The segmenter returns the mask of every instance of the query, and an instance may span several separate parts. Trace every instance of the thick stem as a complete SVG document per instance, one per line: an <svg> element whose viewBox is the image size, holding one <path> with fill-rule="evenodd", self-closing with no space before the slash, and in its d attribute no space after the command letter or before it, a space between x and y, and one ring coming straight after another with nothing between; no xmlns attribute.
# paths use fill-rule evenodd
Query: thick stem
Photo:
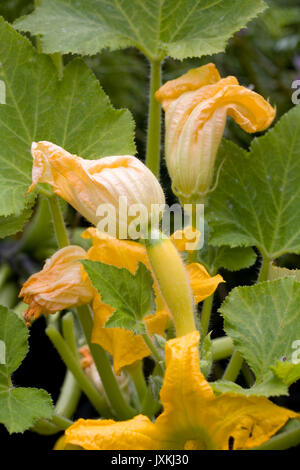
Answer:
<svg viewBox="0 0 300 470"><path fill-rule="evenodd" d="M129 419L136 414L135 410L128 405L123 396L118 384L107 355L106 353L100 345L92 343L91 341L93 322L88 305L84 305L77 309L78 315L88 344L94 360L97 370L99 374L107 397L114 411L120 419Z"/></svg>
<svg viewBox="0 0 300 470"><path fill-rule="evenodd" d="M202 337L206 336L208 332L210 319L213 302L214 295L212 294L211 296L204 300L201 313L201 329Z"/></svg>
<svg viewBox="0 0 300 470"><path fill-rule="evenodd" d="M156 61L151 61L151 77L150 82L149 105L148 131L146 157L146 164L156 177L159 177L160 159L161 130L161 109L160 105L153 95L161 87L161 60Z"/></svg>
<svg viewBox="0 0 300 470"><path fill-rule="evenodd" d="M67 418L71 418L76 411L81 394L81 389L78 384L72 373L68 370L65 377L60 393L59 397L55 405L55 411L57 414Z"/></svg>
<svg viewBox="0 0 300 470"><path fill-rule="evenodd" d="M225 371L222 379L225 380L235 382L240 372L243 363L243 359L239 352L235 350L232 355L231 359Z"/></svg>
<svg viewBox="0 0 300 470"><path fill-rule="evenodd" d="M101 397L90 381L86 376L82 370L77 360L74 356L72 351L64 340L61 335L54 326L50 326L46 329L46 333L49 338L60 355L67 368L69 369L77 381L78 384L82 390L87 396L95 408L102 416L106 416L109 412L106 402L103 397Z"/></svg>
<svg viewBox="0 0 300 470"><path fill-rule="evenodd" d="M61 248L65 247L69 245L69 240L64 221L63 217L57 196L53 196L48 199L51 212L57 241L59 248Z"/></svg>
<svg viewBox="0 0 300 470"><path fill-rule="evenodd" d="M143 338L146 344L150 350L153 356L157 362L158 368L159 366L160 373L164 374L164 368L162 364L162 358L157 350L154 345L151 339L148 334L142 334Z"/></svg>
<svg viewBox="0 0 300 470"><path fill-rule="evenodd" d="M226 358L232 355L233 353L234 348L232 340L230 337L225 336L223 337L214 339L211 346L212 356L214 361L218 361L222 359Z"/></svg>
<svg viewBox="0 0 300 470"><path fill-rule="evenodd" d="M147 392L147 387L145 379L143 372L143 366L142 361L137 361L137 362L127 367L127 371L132 379L139 399L140 403L142 403L144 399Z"/></svg>
<svg viewBox="0 0 300 470"><path fill-rule="evenodd" d="M61 389L60 394L55 406L55 410L57 414L68 418L72 417L76 410L81 394L81 390L77 383L77 382L72 373L68 369ZM64 338L66 342L72 351L75 357L77 357L77 347L75 335L74 326L73 316L71 312L69 312L62 318L62 325Z"/></svg>
<svg viewBox="0 0 300 470"><path fill-rule="evenodd" d="M158 231L153 231L145 241L148 258L154 275L158 284L160 291L173 318L176 329L176 333L177 337L185 335L196 330L194 314L194 303L186 270L182 260L172 241Z"/></svg>
<svg viewBox="0 0 300 470"><path fill-rule="evenodd" d="M269 277L269 273L270 265L271 262L267 257L263 256L262 265L261 263L260 273L257 282L260 282L267 281Z"/></svg>

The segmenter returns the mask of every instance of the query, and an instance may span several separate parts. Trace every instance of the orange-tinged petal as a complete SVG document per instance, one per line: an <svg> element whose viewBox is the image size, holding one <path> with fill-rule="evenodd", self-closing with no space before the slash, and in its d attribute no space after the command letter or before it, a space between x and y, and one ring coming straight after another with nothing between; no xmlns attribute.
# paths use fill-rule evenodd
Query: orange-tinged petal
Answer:
<svg viewBox="0 0 300 470"><path fill-rule="evenodd" d="M225 394L214 399L214 401L208 404L202 419L202 424L213 439L215 448L222 450L232 449L237 450L247 449L258 446L269 440L278 430L284 426L289 419L294 418L300 418L300 415L290 410L274 405L269 399L262 397L246 397L241 395Z"/></svg>
<svg viewBox="0 0 300 470"><path fill-rule="evenodd" d="M163 412L153 424L147 417L140 415L131 420L117 423L111 420L79 420L66 430L64 444L78 445L86 449L101 450L134 450L183 449L189 450L196 449L213 449L217 450L240 449L246 449L260 445L266 441L274 434L291 418L300 418L297 413L277 406L264 397L246 397L241 395L225 394L215 397L212 389L200 371L198 352L199 333L195 331L184 336L168 341L166 345L166 370L163 386L161 390L161 400L164 407Z"/></svg>
<svg viewBox="0 0 300 470"><path fill-rule="evenodd" d="M171 239L179 252L185 252L183 251L192 252L197 249L201 235L201 232L191 226L187 226L182 230L178 230L171 235Z"/></svg>
<svg viewBox="0 0 300 470"><path fill-rule="evenodd" d="M139 160L135 157L126 155L105 157L97 160L87 160L71 154L62 148L50 142L43 141L32 144L33 167L32 174L32 184L28 191L33 190L38 183L47 183L51 185L54 192L64 199L70 204L89 221L96 226L105 216L97 212L101 204L109 204L114 211L110 215L111 227L115 230L122 230L126 237L128 225L132 219L129 215L127 220L128 211L119 214L120 196L126 197L128 208L134 204L144 204L150 216L152 208L160 204L164 205L165 201L162 189L158 181L150 170Z"/></svg>
<svg viewBox="0 0 300 470"><path fill-rule="evenodd" d="M201 264L197 263L192 263L186 267L189 276L191 288L194 295L195 301L197 304L213 294L221 282L225 282L222 277L222 276L218 274L211 277L205 268Z"/></svg>
<svg viewBox="0 0 300 470"><path fill-rule="evenodd" d="M190 69L187 73L176 79L166 82L155 94L156 99L161 103L164 109L166 109L168 105L172 101L176 99L181 95L186 92L196 90L206 85L211 84L218 82L221 78L217 69L215 65L210 63L195 69Z"/></svg>
<svg viewBox="0 0 300 470"><path fill-rule="evenodd" d="M97 229L91 227L82 234L82 237L86 239L92 239L93 245L88 252L88 258L91 260L98 261L115 266L119 268L126 268L133 274L135 273L138 267L138 263L141 262L147 265L147 260L146 251L143 245L137 242L117 239L110 236L104 233L99 232Z"/></svg>
<svg viewBox="0 0 300 470"><path fill-rule="evenodd" d="M200 371L199 365L198 350L199 335L198 330L194 332L167 342L165 351L166 369L163 385L160 395L164 410L156 421L156 425L166 432L178 439L180 437L186 441L195 437L199 436L198 419L209 401L214 400L214 394L212 389L209 385Z"/></svg>
<svg viewBox="0 0 300 470"><path fill-rule="evenodd" d="M113 311L113 308L103 303L99 295L95 297L93 305L94 315L94 323L92 335L92 342L99 344L112 355L114 369L116 374L119 375L123 367L129 365L150 355L151 353L140 335L136 335L131 331L120 328L105 328L104 326L107 320Z"/></svg>
<svg viewBox="0 0 300 470"><path fill-rule="evenodd" d="M192 81L190 86L188 77L196 77L201 68L182 76L174 81L167 82L156 94L158 98L163 104L166 112L165 119L166 123L165 152L167 165L175 190L182 202L191 202L204 200L206 195L214 187L215 161L217 153L225 128L227 115L231 116L245 131L251 133L265 130L271 123L275 116L275 110L263 97L247 88L240 86L237 79L231 75L222 79L218 78L202 83L200 79L197 87L197 80ZM184 83L180 88L180 82ZM201 74L205 74L203 69Z"/></svg>
<svg viewBox="0 0 300 470"><path fill-rule="evenodd" d="M19 294L29 306L24 315L28 322L32 316L35 320L41 313L51 314L64 309L89 303L92 299L94 294L94 290L89 279L83 279L80 260L87 258L87 254L81 247L75 246L68 246L56 252L51 258L47 260L41 272L33 274L24 284Z"/></svg>
<svg viewBox="0 0 300 470"><path fill-rule="evenodd" d="M161 436L156 432L155 425L145 416L139 415L131 420L119 422L111 420L86 420L80 419L65 431L66 443L77 444L87 450L157 450L167 448L165 443L161 440Z"/></svg>

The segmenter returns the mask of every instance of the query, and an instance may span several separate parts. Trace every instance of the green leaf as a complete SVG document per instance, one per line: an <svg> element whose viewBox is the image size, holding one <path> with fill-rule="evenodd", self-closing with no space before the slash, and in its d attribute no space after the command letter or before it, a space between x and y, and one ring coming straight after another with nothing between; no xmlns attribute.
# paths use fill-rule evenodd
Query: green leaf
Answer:
<svg viewBox="0 0 300 470"><path fill-rule="evenodd" d="M300 312L299 308L300 294L300 284L292 278L264 282L253 286L235 288L229 295L219 310L224 318L224 328L227 334L231 337L236 348L247 362L255 374L256 379L255 388L252 392L258 394L267 389L270 395L275 395L279 393L278 386L284 394L284 383L275 376L271 369L284 357L287 361L292 361L294 352L295 341L300 339Z"/></svg>
<svg viewBox="0 0 300 470"><path fill-rule="evenodd" d="M134 275L125 268L119 268L99 262L84 260L82 263L94 286L100 294L103 302L113 307L115 310L106 323L106 327L114 328L118 327L131 330L138 334L146 333L146 328L142 320L146 315L153 314L155 309L153 285L153 279L151 273L147 269L144 264L140 263L136 272Z"/></svg>
<svg viewBox="0 0 300 470"><path fill-rule="evenodd" d="M24 322L13 312L0 305L0 340L5 346L5 360L0 363L0 421L7 429L10 433L17 432L21 432L32 427L36 420L43 418L51 418L53 412L51 398L44 390L20 387L16 388L12 385L11 379L11 375L20 365L27 353L28 349L28 330Z"/></svg>
<svg viewBox="0 0 300 470"><path fill-rule="evenodd" d="M300 221L299 217L300 195L300 107L296 106L285 115L281 119L277 125L265 135L254 140L248 153L232 143L226 142L221 146L220 156L225 156L226 160L222 168L218 187L210 199L210 212L209 217L213 230L211 242L215 246L228 245L232 247L245 246L256 246L270 260L274 259L285 253L300 253Z"/></svg>
<svg viewBox="0 0 300 470"><path fill-rule="evenodd" d="M300 378L300 362L297 364L287 361L281 362L283 361L278 361L275 366L271 366L271 369L278 378L282 380L282 382L288 386L288 387L293 383L299 380Z"/></svg>
<svg viewBox="0 0 300 470"><path fill-rule="evenodd" d="M292 277L296 279L296 280L300 282L300 270L298 269L293 270L291 269L286 268L277 266L273 264L271 264L269 268L269 280L275 280L287 277Z"/></svg>
<svg viewBox="0 0 300 470"><path fill-rule="evenodd" d="M30 207L26 207L22 212L20 215L16 216L12 215L5 217L0 217L0 239L14 234L22 230L24 225L28 221L32 214L32 208Z"/></svg>
<svg viewBox="0 0 300 470"><path fill-rule="evenodd" d="M108 155L128 154L135 151L133 140L133 123L130 113L124 110L114 110L96 78L84 63L78 59L70 62L64 70L63 79L59 80L57 69L50 57L37 53L28 40L20 35L0 18L0 78L6 85L6 104L0 104L0 216L21 215L26 205L32 203L32 196L25 196L31 181L32 158L30 153L31 141L46 140L51 141L85 158L95 159Z"/></svg>
<svg viewBox="0 0 300 470"><path fill-rule="evenodd" d="M260 384L256 384L250 388L244 388L237 384L233 382L224 380L220 380L215 382L210 383L214 391L217 395L225 393L231 393L243 395L248 396L260 396L271 397L279 396L288 395L288 388L280 379L271 375L268 380L266 380Z"/></svg>
<svg viewBox="0 0 300 470"><path fill-rule="evenodd" d="M46 52L77 53L85 55L93 55L106 48L114 50L131 46L135 46L152 59L169 55L175 58L196 57L215 53L224 50L227 41L233 33L246 25L248 21L256 16L265 9L266 5L262 0L253 0L244 3L239 0L171 0L75 0L41 0L40 5L31 15L18 19L14 25L20 30L30 32L35 35L41 35L43 47Z"/></svg>
<svg viewBox="0 0 300 470"><path fill-rule="evenodd" d="M254 250L250 247L239 247L233 248L226 246L215 247L209 244L209 228L206 222L204 230L204 244L202 249L197 252L197 261L205 266L208 271L211 275L217 273L220 268L224 268L230 271L238 271L250 267L255 263L257 256Z"/></svg>

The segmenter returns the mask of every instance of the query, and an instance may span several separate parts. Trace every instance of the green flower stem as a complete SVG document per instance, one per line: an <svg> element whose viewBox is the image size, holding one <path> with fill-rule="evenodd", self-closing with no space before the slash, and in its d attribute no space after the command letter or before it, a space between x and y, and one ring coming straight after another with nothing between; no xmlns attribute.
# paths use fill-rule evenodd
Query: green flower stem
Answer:
<svg viewBox="0 0 300 470"><path fill-rule="evenodd" d="M262 446L255 447L249 450L283 450L291 448L296 446L300 444L300 428L284 432L283 432L273 437L267 442L261 445Z"/></svg>
<svg viewBox="0 0 300 470"><path fill-rule="evenodd" d="M64 417L62 417L55 413L52 418L51 420L45 419L40 419L31 429L31 431L35 432L42 435L53 435L65 430L74 423L70 420Z"/></svg>
<svg viewBox="0 0 300 470"><path fill-rule="evenodd" d="M5 263L3 263L0 268L0 288L1 290L10 276L11 274L11 270L9 266Z"/></svg>
<svg viewBox="0 0 300 470"><path fill-rule="evenodd" d="M159 366L160 373L164 374L164 369L163 362L162 358L157 350L154 345L153 342L147 333L146 333L142 335L142 336L146 344L150 350L153 356L157 362L158 368Z"/></svg>
<svg viewBox="0 0 300 470"><path fill-rule="evenodd" d="M161 129L161 109L160 105L155 99L154 94L161 86L161 60L153 61L151 63L151 77L150 82L149 105L148 131L146 157L146 164L156 177L159 177L160 159Z"/></svg>
<svg viewBox="0 0 300 470"><path fill-rule="evenodd" d="M72 373L68 370L65 377L60 393L60 394L55 406L55 410L57 414L68 418L72 417L75 412L76 411L81 394L81 390L77 382ZM71 349L75 358L78 354L74 329L74 325L73 316L71 312L69 312L63 317L62 322L63 336L70 349Z"/></svg>
<svg viewBox="0 0 300 470"><path fill-rule="evenodd" d="M271 261L265 256L263 256L263 259L262 264L260 269L260 273L257 282L260 282L267 281L269 277L269 273L270 265Z"/></svg>
<svg viewBox="0 0 300 470"><path fill-rule="evenodd" d="M93 322L89 306L85 305L77 308L78 316L80 321L97 369L99 374L107 397L112 407L119 419L129 419L135 415L136 415L136 411L126 402L119 387L118 383L112 369L110 362L106 353L100 345L92 343L91 341Z"/></svg>
<svg viewBox="0 0 300 470"><path fill-rule="evenodd" d="M60 355L67 368L69 369L77 381L78 384L82 390L87 396L95 408L102 416L106 416L109 412L106 402L103 397L101 397L90 381L84 373L80 367L79 363L74 356L72 351L61 335L54 326L47 326L46 333L49 338Z"/></svg>
<svg viewBox="0 0 300 470"><path fill-rule="evenodd" d="M52 418L52 420L53 424L54 424L62 430L65 430L73 424L73 421L70 420L64 417L60 416L56 413L55 413Z"/></svg>
<svg viewBox="0 0 300 470"><path fill-rule="evenodd" d="M222 359L226 358L232 355L233 353L234 348L232 340L230 337L225 336L223 337L212 340L211 350L212 352L212 356L214 361L218 361Z"/></svg>
<svg viewBox="0 0 300 470"><path fill-rule="evenodd" d="M69 346L73 353L75 357L78 356L77 344L75 335L74 326L74 321L72 312L68 312L67 314L63 316L62 321L62 325L63 335L65 340Z"/></svg>
<svg viewBox="0 0 300 470"><path fill-rule="evenodd" d="M213 304L214 293L211 296L204 300L201 313L201 332L203 338L207 335L209 327L211 312Z"/></svg>
<svg viewBox="0 0 300 470"><path fill-rule="evenodd" d="M141 413L142 414L151 418L155 415L157 414L161 407L161 403L153 397L150 387L149 388L148 386L147 391L142 404Z"/></svg>
<svg viewBox="0 0 300 470"><path fill-rule="evenodd" d="M144 399L147 392L147 387L145 379L143 372L143 366L142 361L137 361L137 362L126 368L126 369L133 381L140 403L142 403Z"/></svg>
<svg viewBox="0 0 300 470"><path fill-rule="evenodd" d="M243 363L243 359L239 352L235 350L232 355L231 359L226 369L222 378L224 380L235 382L238 376Z"/></svg>
<svg viewBox="0 0 300 470"><path fill-rule="evenodd" d="M51 212L57 241L59 248L61 248L65 247L69 245L69 241L63 217L57 196L54 195L48 199Z"/></svg>
<svg viewBox="0 0 300 470"><path fill-rule="evenodd" d="M81 389L78 384L72 373L68 370L65 377L60 393L59 397L55 405L55 412L60 415L66 418L71 418L76 411L81 394Z"/></svg>

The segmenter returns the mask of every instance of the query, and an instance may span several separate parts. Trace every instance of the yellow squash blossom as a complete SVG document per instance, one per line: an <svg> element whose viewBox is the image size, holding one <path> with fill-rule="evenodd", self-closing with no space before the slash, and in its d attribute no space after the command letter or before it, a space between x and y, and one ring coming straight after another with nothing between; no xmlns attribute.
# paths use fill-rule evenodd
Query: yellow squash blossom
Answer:
<svg viewBox="0 0 300 470"><path fill-rule="evenodd" d="M99 294L95 296L93 304L94 316L94 325L92 338L93 342L98 343L113 356L114 362L114 369L118 375L122 368L146 357L152 354L143 339L140 335L135 335L131 331L119 328L105 328L105 323L113 311L112 307L103 303ZM120 268L127 268L133 275L138 267L138 263L141 262L150 268L145 247L139 243L131 241L118 240L100 232L93 228L89 228L82 236L86 238L92 238L93 244L88 253L88 258L95 261L100 261L104 263L113 265ZM190 280L190 284L195 300L197 303L212 295L220 282L223 282L223 278L219 275L212 277L208 274L204 267L197 263L192 263L186 267L187 275ZM155 282L154 287L156 296L155 300L156 304L156 313L145 317L144 321L150 334L154 333L163 335L166 328L171 319L168 309L159 291L157 284Z"/></svg>
<svg viewBox="0 0 300 470"><path fill-rule="evenodd" d="M195 331L182 337L170 340L166 344L166 371L160 395L164 410L154 423L145 416L139 415L129 421L117 422L110 420L88 420L80 419L65 431L64 445L76 445L87 450L159 450L165 449L208 450L248 449L260 445L265 442L283 426L291 418L300 418L295 412L280 407L263 397L249 397L231 394L223 394L216 397L212 389L200 371L198 352L199 333Z"/></svg>
<svg viewBox="0 0 300 470"><path fill-rule="evenodd" d="M163 85L156 93L156 97L165 111L166 132L165 141L166 162L172 181L174 189L183 202L197 202L210 191L213 183L215 161L219 145L225 128L227 116L231 116L246 132L251 133L265 130L273 121L275 114L275 110L263 97L247 88L240 86L237 79L232 76L221 78L214 64L208 64L199 68L191 70L182 76Z"/></svg>
<svg viewBox="0 0 300 470"><path fill-rule="evenodd" d="M58 251L50 258L46 262L43 268L40 272L34 274L26 281L21 290L19 296L24 298L23 301L29 305L24 315L25 320L29 323L31 319L36 319L43 313L48 314L52 314L64 309L89 303L92 299L94 295L92 284L88 278L83 279L81 264L79 260L87 258L87 253L80 246L68 246Z"/></svg>
<svg viewBox="0 0 300 470"><path fill-rule="evenodd" d="M128 211L133 204L140 204L144 206L149 216L155 216L155 210L159 215L161 208L165 202L163 191L158 181L150 170L139 160L132 156L110 156L95 160L87 160L71 154L53 143L43 141L32 144L33 167L32 172L32 184L28 191L33 190L38 183L47 183L51 185L55 193L64 199L89 221L95 226L104 218L109 220L108 227L121 232L126 239L128 225L137 214L129 214ZM100 210L103 204L110 205L113 213ZM128 204L124 207L122 211L122 203ZM124 200L120 202L120 197Z"/></svg>
<svg viewBox="0 0 300 470"><path fill-rule="evenodd" d="M92 238L93 244L88 252L77 246L71 246L61 249L46 261L43 270L31 276L24 285L20 293L24 300L29 306L24 315L28 323L31 318L36 319L41 313L50 314L65 309L93 302L94 322L92 341L100 345L113 356L115 373L120 374L122 368L150 355L150 351L142 337L128 330L117 328L105 328L105 323L113 311L112 307L103 303L100 295L92 285L79 260L86 259L98 261L121 268L126 268L134 275L140 261L150 269L145 247L139 243L131 241L118 240L98 231L94 228L88 228L83 235L86 238ZM200 302L212 294L223 279L220 275L210 277L204 268L196 262L186 267L191 287L196 302ZM158 286L154 285L155 292L156 314L146 316L144 320L149 334L163 334L171 320L170 314L159 292Z"/></svg>

